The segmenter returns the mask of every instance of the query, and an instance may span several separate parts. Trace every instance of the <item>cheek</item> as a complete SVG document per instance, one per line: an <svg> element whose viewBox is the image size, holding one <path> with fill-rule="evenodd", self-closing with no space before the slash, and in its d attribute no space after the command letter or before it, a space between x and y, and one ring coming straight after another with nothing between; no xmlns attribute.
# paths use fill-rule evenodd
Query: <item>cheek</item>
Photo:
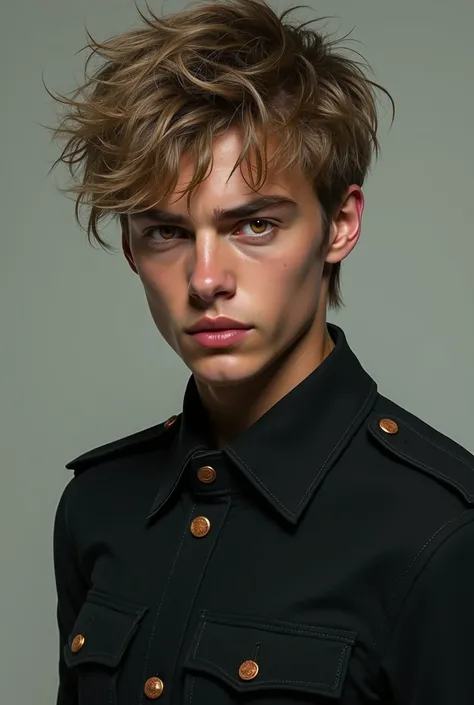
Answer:
<svg viewBox="0 0 474 705"><path fill-rule="evenodd" d="M298 297L310 292L315 294L319 289L323 267L323 263L316 252L310 251L301 256L297 256L289 257L279 263L275 271L272 276L272 285L279 290L282 296L286 298L291 295L293 297Z"/></svg>
<svg viewBox="0 0 474 705"><path fill-rule="evenodd" d="M169 268L157 267L156 264L148 260L136 263L138 275L142 283L148 304L154 323L165 340L174 348L174 336L173 329L171 322L179 317L179 298L176 289L176 276L173 277Z"/></svg>
<svg viewBox="0 0 474 705"><path fill-rule="evenodd" d="M260 285L262 290L266 290L266 299L273 314L286 321L290 318L296 324L314 316L317 310L321 287L321 281L323 269L323 264L315 252L309 252L306 256L289 258L279 265L278 270L273 273L270 281L261 281ZM271 289L273 295L269 296L269 294Z"/></svg>
<svg viewBox="0 0 474 705"><path fill-rule="evenodd" d="M157 278L156 272L152 275L141 268L138 272L143 285L146 298L153 322L164 340L170 345L172 349L177 350L177 346L175 330L172 323L176 318L176 302L170 291L170 284L167 278Z"/></svg>
<svg viewBox="0 0 474 705"><path fill-rule="evenodd" d="M173 277L169 268L161 267L157 266L152 260L136 261L137 271L145 291L149 303L161 307L167 308L169 303L173 300L173 287L172 282L177 280Z"/></svg>

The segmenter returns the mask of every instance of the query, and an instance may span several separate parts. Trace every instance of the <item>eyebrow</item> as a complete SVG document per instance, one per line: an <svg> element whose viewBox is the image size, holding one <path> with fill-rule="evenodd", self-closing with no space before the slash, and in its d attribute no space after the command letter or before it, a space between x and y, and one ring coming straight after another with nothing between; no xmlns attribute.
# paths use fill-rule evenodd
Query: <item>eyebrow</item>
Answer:
<svg viewBox="0 0 474 705"><path fill-rule="evenodd" d="M239 219L245 219L267 208L279 208L288 207L297 208L297 203L292 199L288 197L279 195L266 195L229 209L223 209L217 208L213 210L213 222L218 223L226 220ZM131 215L132 219L151 218L169 225L178 226L187 226L191 221L185 216L158 209L149 209Z"/></svg>

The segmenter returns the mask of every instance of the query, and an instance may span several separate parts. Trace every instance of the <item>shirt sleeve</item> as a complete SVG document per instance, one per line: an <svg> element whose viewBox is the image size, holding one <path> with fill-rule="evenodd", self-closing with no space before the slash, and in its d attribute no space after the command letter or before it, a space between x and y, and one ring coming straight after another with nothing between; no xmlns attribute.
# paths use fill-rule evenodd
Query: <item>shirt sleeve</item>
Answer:
<svg viewBox="0 0 474 705"><path fill-rule="evenodd" d="M474 705L474 523L473 512L469 511L435 550L414 582L402 606L382 662L382 668L394 702L401 705Z"/></svg>
<svg viewBox="0 0 474 705"><path fill-rule="evenodd" d="M80 572L77 561L74 545L69 532L67 518L68 486L63 493L57 508L54 521L53 544L54 567L57 596L57 620L59 631L59 685L57 697L57 705L78 705L76 674L66 667L63 653L78 613L84 601L87 590L86 582Z"/></svg>

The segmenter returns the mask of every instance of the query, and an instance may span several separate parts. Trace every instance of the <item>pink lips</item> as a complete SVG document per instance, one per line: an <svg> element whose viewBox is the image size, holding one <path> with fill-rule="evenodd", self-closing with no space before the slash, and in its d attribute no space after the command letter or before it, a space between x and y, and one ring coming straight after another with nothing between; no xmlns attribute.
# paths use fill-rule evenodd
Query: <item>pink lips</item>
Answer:
<svg viewBox="0 0 474 705"><path fill-rule="evenodd" d="M204 347L213 348L222 348L231 346L242 340L249 334L251 327L240 322L226 317L220 317L216 318L204 318L194 324L187 331L197 343Z"/></svg>

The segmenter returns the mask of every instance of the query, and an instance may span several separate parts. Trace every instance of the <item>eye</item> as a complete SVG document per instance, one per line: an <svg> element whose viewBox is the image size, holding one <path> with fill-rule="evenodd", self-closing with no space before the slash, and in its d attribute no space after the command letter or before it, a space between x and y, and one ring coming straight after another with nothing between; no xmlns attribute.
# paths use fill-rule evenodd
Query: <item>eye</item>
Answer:
<svg viewBox="0 0 474 705"><path fill-rule="evenodd" d="M253 229L247 233L250 237L258 238L266 236L271 234L275 228L275 225L271 222L267 220L258 218L260 219L254 219L246 222L242 227L250 227Z"/></svg>
<svg viewBox="0 0 474 705"><path fill-rule="evenodd" d="M234 234L238 236L245 236L247 239L255 241L265 241L274 234L277 226L270 221L260 218L256 218L242 223ZM154 225L143 230L143 237L147 239L152 245L158 245L189 237L186 231L180 227L169 225ZM245 228L250 228L250 230L245 230Z"/></svg>
<svg viewBox="0 0 474 705"><path fill-rule="evenodd" d="M177 233L182 235L184 233L181 229L174 226L158 225L145 229L143 233L145 237L154 242L168 242L178 238L174 237Z"/></svg>

